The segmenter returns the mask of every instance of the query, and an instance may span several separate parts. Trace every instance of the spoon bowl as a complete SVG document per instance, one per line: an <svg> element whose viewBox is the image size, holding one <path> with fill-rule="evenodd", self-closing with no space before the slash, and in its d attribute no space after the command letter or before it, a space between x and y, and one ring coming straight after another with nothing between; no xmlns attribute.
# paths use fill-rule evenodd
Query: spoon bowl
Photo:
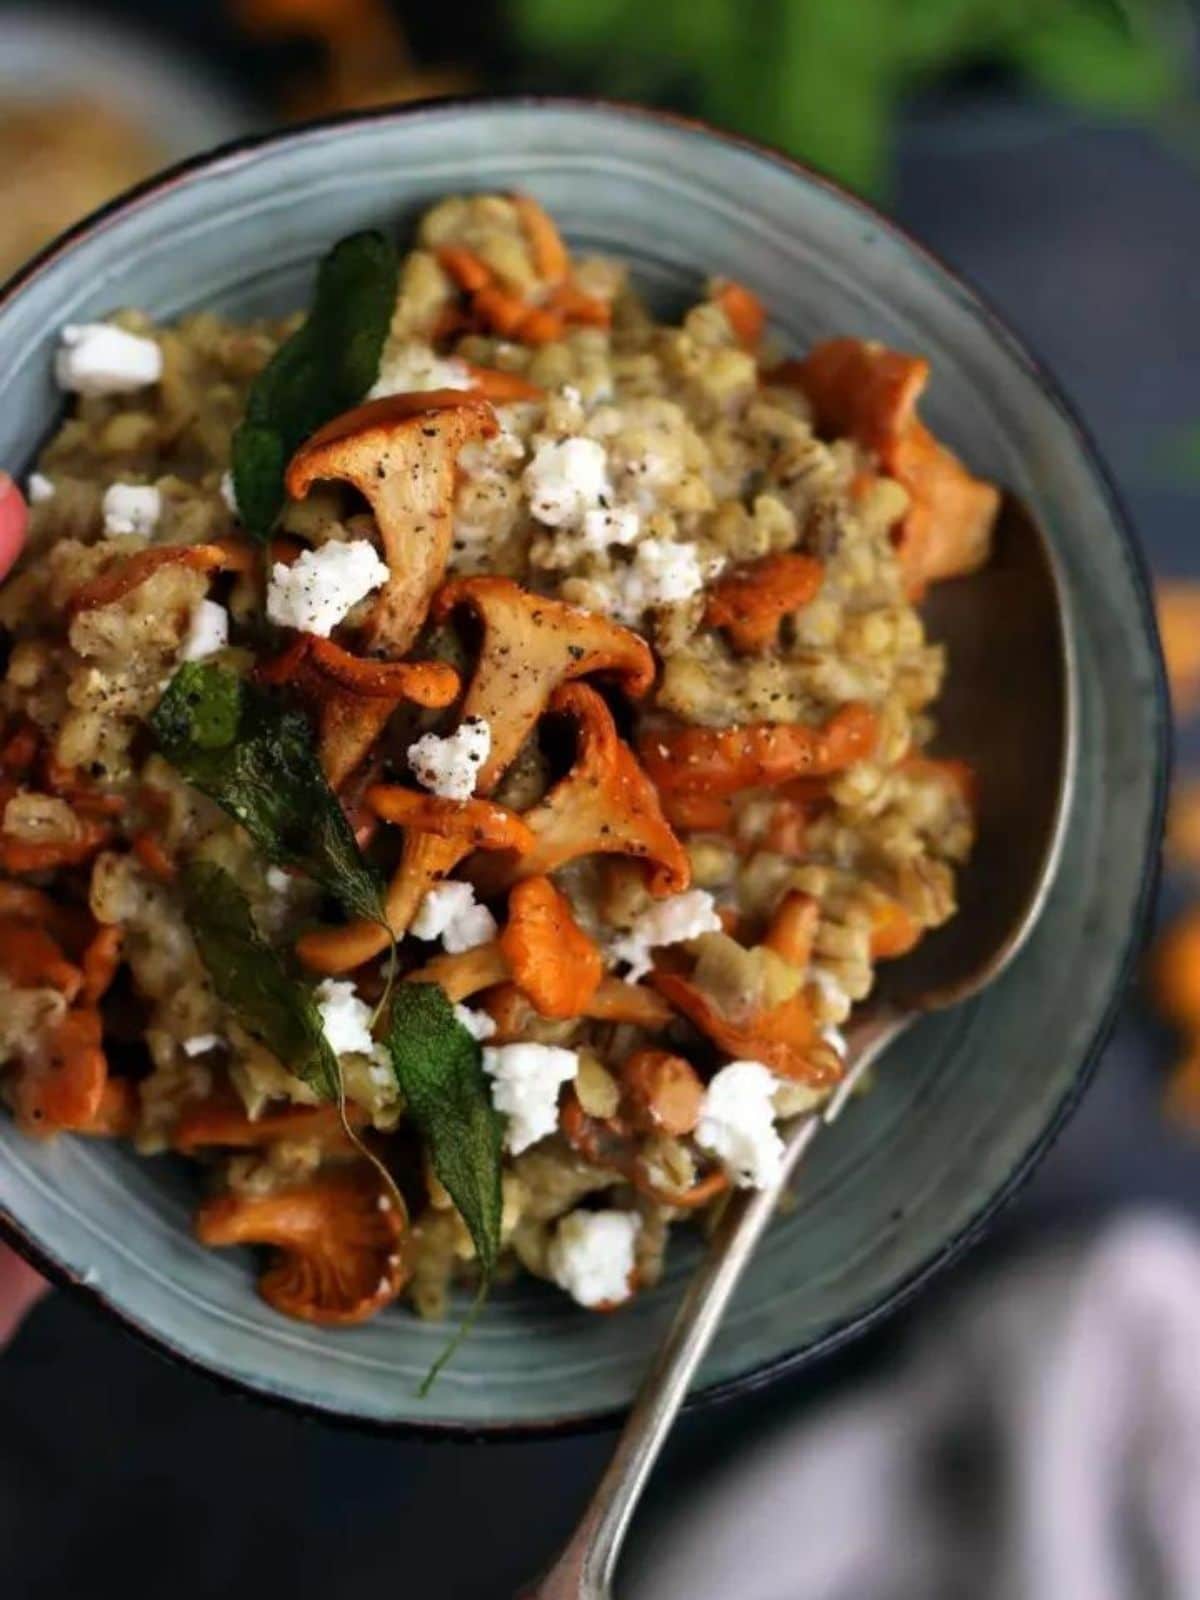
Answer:
<svg viewBox="0 0 1200 1600"><path fill-rule="evenodd" d="M925 1012L943 1009L976 995L1001 974L1024 946L1042 910L1060 854L1077 745L1075 663L1069 644L1065 595L1049 546L1027 508L1009 494L998 521L992 562L972 577L942 585L925 609L926 632L948 648L948 680L939 704L941 735L948 749L968 760L979 782L978 836L970 863L961 876L958 914L905 958L885 965L875 995L847 1030L846 1075L825 1108L794 1118L784 1130L785 1156L774 1183L734 1194L641 1385L610 1462L575 1532L552 1570L519 1600L609 1600L621 1545L643 1488L754 1250L817 1133L836 1119L888 1046Z"/></svg>

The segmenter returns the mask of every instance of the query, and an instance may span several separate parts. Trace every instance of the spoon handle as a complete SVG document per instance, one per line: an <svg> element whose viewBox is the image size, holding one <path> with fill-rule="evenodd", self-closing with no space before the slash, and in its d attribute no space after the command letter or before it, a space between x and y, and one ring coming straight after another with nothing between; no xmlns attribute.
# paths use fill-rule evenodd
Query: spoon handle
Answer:
<svg viewBox="0 0 1200 1600"><path fill-rule="evenodd" d="M612 1457L581 1520L554 1566L532 1587L523 1591L518 1600L609 1600L618 1556L641 1493L736 1287L793 1174L818 1131L835 1118L874 1060L908 1022L906 1015L890 1012L866 1019L856 1027L848 1049L849 1070L826 1109L796 1118L786 1131L784 1160L777 1181L766 1189L737 1191L723 1213L703 1260L689 1284L674 1319L638 1391Z"/></svg>

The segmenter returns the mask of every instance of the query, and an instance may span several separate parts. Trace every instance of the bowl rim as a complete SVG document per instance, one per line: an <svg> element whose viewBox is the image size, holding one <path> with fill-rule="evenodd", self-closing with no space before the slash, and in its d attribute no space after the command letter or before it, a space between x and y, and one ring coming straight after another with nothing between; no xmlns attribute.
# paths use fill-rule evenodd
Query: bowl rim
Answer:
<svg viewBox="0 0 1200 1600"><path fill-rule="evenodd" d="M469 115L511 109L609 115L734 146L835 197L927 264L991 338L1021 367L1063 418L1111 516L1125 556L1151 655L1155 747L1153 803L1146 835L1138 847L1145 865L1112 991L1071 1081L1047 1120L1002 1181L957 1230L866 1308L820 1337L690 1393L683 1408L690 1412L749 1395L834 1353L908 1304L928 1283L970 1249L1027 1181L1059 1137L1093 1078L1145 944L1162 871L1162 840L1173 747L1168 691L1148 563L1120 493L1087 425L1055 376L1011 328L989 298L970 279L888 215L822 171L761 141L722 129L690 115L603 96L521 93L453 96L342 112L286 128L245 135L172 164L114 197L57 236L0 286L0 318L16 295L78 244L173 189L271 152L338 137L344 128L399 124L449 114ZM4 1210L0 1209L0 1241L5 1241L45 1276L130 1332L159 1355L186 1367L227 1392L298 1416L358 1432L400 1438L470 1442L541 1441L613 1429L624 1420L627 1404L532 1421L466 1423L444 1420L367 1418L315 1400L270 1392L205 1362L117 1304L101 1289L60 1264Z"/></svg>

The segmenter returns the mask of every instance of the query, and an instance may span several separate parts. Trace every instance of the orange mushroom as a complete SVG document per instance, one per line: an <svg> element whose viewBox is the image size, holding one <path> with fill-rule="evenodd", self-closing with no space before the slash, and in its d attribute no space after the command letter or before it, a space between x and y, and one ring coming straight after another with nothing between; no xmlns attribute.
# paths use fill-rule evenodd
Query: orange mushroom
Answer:
<svg viewBox="0 0 1200 1600"><path fill-rule="evenodd" d="M351 1154L356 1147L347 1134L337 1107L330 1105L316 1106L286 1105L270 1108L251 1120L240 1100L231 1093L217 1095L184 1108L171 1135L172 1147L183 1154L210 1147L254 1149L289 1140L316 1142L324 1153ZM357 1106L346 1104L347 1119L361 1124L365 1116Z"/></svg>
<svg viewBox="0 0 1200 1600"><path fill-rule="evenodd" d="M499 850L520 855L532 847L533 837L523 820L507 808L477 797L460 802L391 785L372 785L366 792L366 802L377 815L406 829L401 859L389 886L385 903L390 935L399 939L407 930L429 888L448 875L459 862L476 850ZM314 929L300 937L296 951L306 966L328 974L348 971L377 955L389 944L389 933L377 922L358 920L339 927Z"/></svg>
<svg viewBox="0 0 1200 1600"><path fill-rule="evenodd" d="M730 1186L725 1172L718 1168L701 1178L686 1191L667 1190L654 1183L641 1162L639 1145L628 1124L621 1116L599 1119L585 1112L573 1088L569 1088L563 1098L559 1115L559 1129L573 1149L592 1165L607 1168L620 1174L627 1182L657 1203L681 1210L696 1210L709 1203Z"/></svg>
<svg viewBox="0 0 1200 1600"><path fill-rule="evenodd" d="M243 540L231 538L201 544L156 546L140 550L112 563L74 592L68 604L68 613L73 616L81 612L115 603L165 567L176 565L201 573L214 573L220 571L246 572L253 569L258 557L253 547Z"/></svg>
<svg viewBox="0 0 1200 1600"><path fill-rule="evenodd" d="M690 1063L679 1055L656 1049L643 1049L635 1052L622 1063L619 1074L622 1091L622 1104L631 1123L638 1131L682 1137L693 1132L699 1122L704 1094L704 1085Z"/></svg>
<svg viewBox="0 0 1200 1600"><path fill-rule="evenodd" d="M570 716L578 725L576 757L570 772L522 818L535 839L531 849L518 860L487 863L477 875L481 884L491 889L553 871L572 860L592 854L630 855L647 863L647 886L655 897L680 892L690 884L691 872L688 854L664 817L656 790L628 746L618 737L611 713L602 698L586 684L566 684L552 695L549 709Z"/></svg>
<svg viewBox="0 0 1200 1600"><path fill-rule="evenodd" d="M140 1093L137 1084L130 1079L109 1077L105 1084L95 1113L87 1123L77 1127L72 1131L88 1137L121 1139L131 1137L136 1131L140 1113Z"/></svg>
<svg viewBox="0 0 1200 1600"><path fill-rule="evenodd" d="M366 1164L322 1170L309 1182L262 1196L226 1192L204 1202L196 1216L195 1233L203 1244L219 1247L261 1243L276 1247L279 1254L259 1279L259 1293L274 1309L301 1320L326 1325L348 1325L363 1322L397 1298L410 1273L404 1217L376 1171Z"/></svg>
<svg viewBox="0 0 1200 1600"><path fill-rule="evenodd" d="M938 442L916 415L916 406L930 375L929 363L870 341L842 338L821 343L799 364L791 363L776 377L798 382L814 405L819 425L831 433L848 436L878 456L885 470L907 490L911 501L897 531L898 552L910 594L919 598L929 583L977 570L988 559L992 530L1000 503L996 487L971 475L954 454Z"/></svg>
<svg viewBox="0 0 1200 1600"><path fill-rule="evenodd" d="M891 898L885 898L876 902L872 908L870 939L870 955L875 960L895 959L909 953L920 941L925 931L903 904Z"/></svg>
<svg viewBox="0 0 1200 1600"><path fill-rule="evenodd" d="M611 976L605 976L579 1015L611 1024L624 1023L651 1031L657 1031L667 1026L674 1016L671 1008L662 997L649 989ZM540 1015L525 992L510 981L491 988L481 1003L496 1025L495 1042L511 1042L525 1037L533 1020Z"/></svg>
<svg viewBox="0 0 1200 1600"><path fill-rule="evenodd" d="M840 1058L821 1041L808 1000L802 992L766 1009L746 1008L742 1016L727 1015L705 991L681 973L659 969L650 976L650 983L698 1028L732 1058L760 1060L778 1074L822 1089L836 1082L841 1072Z"/></svg>
<svg viewBox="0 0 1200 1600"><path fill-rule="evenodd" d="M824 570L821 562L804 554L785 553L770 556L728 572L710 589L704 620L710 626L724 629L735 651L746 654L764 651L776 643L781 622L786 615L811 601L820 587Z"/></svg>
<svg viewBox="0 0 1200 1600"><path fill-rule="evenodd" d="M494 941L463 952L441 955L406 975L405 981L438 984L451 1002L460 1002L481 991L505 982L511 978L509 963L498 942Z"/></svg>
<svg viewBox="0 0 1200 1600"><path fill-rule="evenodd" d="M650 779L665 793L696 793L708 797L730 796L745 789L780 785L798 777L828 776L872 755L877 736L877 717L871 708L859 702L841 707L820 730L791 723L755 723L718 729L689 726L677 729L648 731L640 740L640 754Z"/></svg>
<svg viewBox="0 0 1200 1600"><path fill-rule="evenodd" d="M427 614L431 595L442 577L452 541L453 502L459 451L469 441L494 436L498 426L492 408L482 397L454 389L415 394L400 394L368 402L332 420L304 443L290 461L285 479L288 495L302 500L316 481L346 481L366 497L375 516L391 576L376 600L363 630L368 648L384 656L398 659L409 650ZM360 681L346 692L352 695L337 711L337 768L347 772L356 766L387 721L393 707L386 697L363 696Z"/></svg>
<svg viewBox="0 0 1200 1600"><path fill-rule="evenodd" d="M367 747L399 704L405 702L436 710L451 704L461 688L457 672L448 664L440 661L395 661L358 657L330 639L301 633L275 658L259 665L256 674L261 682L289 685L316 708L321 766L332 788L339 789L362 761Z"/></svg>
<svg viewBox="0 0 1200 1600"><path fill-rule="evenodd" d="M454 580L442 587L433 603L434 616L442 620L460 605L471 608L483 624L483 644L463 707L463 717L482 716L491 728L491 748L476 787L490 793L516 755L558 686L591 673L614 672L626 693L639 698L653 683L655 667L649 647L639 636L597 614L531 593L508 578L482 576Z"/></svg>
<svg viewBox="0 0 1200 1600"><path fill-rule="evenodd" d="M518 883L509 895L508 920L498 941L517 984L544 1018L567 1018L581 1015L592 1000L603 975L603 961L599 948L577 923L568 900L547 877L538 875Z"/></svg>
<svg viewBox="0 0 1200 1600"><path fill-rule="evenodd" d="M814 897L802 891L792 890L785 894L773 913L761 943L795 967L805 968L809 965L819 920L819 904Z"/></svg>
<svg viewBox="0 0 1200 1600"><path fill-rule="evenodd" d="M19 915L0 917L0 972L17 988L47 987L57 990L70 1006L80 993L85 977L78 966L67 959L59 943L46 927Z"/></svg>
<svg viewBox="0 0 1200 1600"><path fill-rule="evenodd" d="M731 280L719 280L714 286L713 301L724 313L737 340L746 348L754 348L761 340L766 324L765 309L759 297L741 283Z"/></svg>
<svg viewBox="0 0 1200 1600"><path fill-rule="evenodd" d="M52 1028L43 1044L21 1063L12 1090L12 1102L18 1123L24 1132L43 1138L60 1131L85 1130L96 1120L102 1105L108 1077L107 1061L102 1046L102 1023L97 1007L84 1004L67 1011Z"/></svg>

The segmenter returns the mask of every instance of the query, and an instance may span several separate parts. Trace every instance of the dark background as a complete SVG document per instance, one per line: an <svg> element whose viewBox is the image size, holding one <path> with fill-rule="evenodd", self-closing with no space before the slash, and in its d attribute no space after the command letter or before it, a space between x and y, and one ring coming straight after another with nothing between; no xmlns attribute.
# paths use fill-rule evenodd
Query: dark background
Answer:
<svg viewBox="0 0 1200 1600"><path fill-rule="evenodd" d="M381 1593L473 1600L509 1596L561 1540L611 1446L603 1434L538 1444L463 1446L356 1436L240 1400L158 1358L68 1296L56 1293L38 1309L0 1363L0 1594L15 1600L84 1595L119 1587L130 1600L203 1600L256 1593L264 1583L299 1600ZM982 289L1064 384L1113 467L1156 571L1200 578L1200 453L1191 448L1200 424L1200 206L1189 140L1154 117L1118 118L1045 96L1005 71L960 64L904 99L888 129L887 208ZM973 1258L923 1292L911 1309L836 1361L682 1421L637 1524L629 1560L699 1476L767 1424L779 1424L892 1360L914 1326L934 1316L952 1284L1059 1228L1090 1229L1114 1209L1144 1202L1200 1211L1200 1145L1161 1122L1158 1100L1172 1041L1134 994L1083 1109L1028 1189ZM313 62L310 46L249 42L222 10L199 2L89 7L151 28L245 98L248 120L264 126L276 115L273 88ZM470 61L483 85L556 82L552 63L525 61L494 7L412 16L408 38L422 61ZM1172 881L1164 892L1168 910L1184 892ZM1195 735L1186 735L1183 756L1200 755ZM562 83L580 79L578 64L565 64Z"/></svg>

